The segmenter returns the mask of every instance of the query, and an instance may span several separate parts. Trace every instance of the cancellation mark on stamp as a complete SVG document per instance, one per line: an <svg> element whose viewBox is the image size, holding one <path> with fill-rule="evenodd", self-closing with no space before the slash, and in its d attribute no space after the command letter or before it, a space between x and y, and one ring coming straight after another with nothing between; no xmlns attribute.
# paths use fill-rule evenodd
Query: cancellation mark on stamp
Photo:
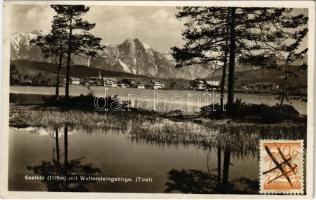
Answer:
<svg viewBox="0 0 316 200"><path fill-rule="evenodd" d="M260 193L265 194L302 194L304 190L303 173L304 162L303 161L303 155L304 149L303 144L303 140L261 140L260 143Z"/></svg>

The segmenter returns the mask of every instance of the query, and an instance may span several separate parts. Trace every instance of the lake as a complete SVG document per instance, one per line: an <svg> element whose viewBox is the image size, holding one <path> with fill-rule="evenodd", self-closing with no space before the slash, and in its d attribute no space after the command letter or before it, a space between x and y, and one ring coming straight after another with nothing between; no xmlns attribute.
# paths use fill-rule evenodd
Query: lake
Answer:
<svg viewBox="0 0 316 200"><path fill-rule="evenodd" d="M103 128L95 124L83 126L72 126L67 124L57 127L34 127L20 128L10 127L9 140L9 190L18 191L69 191L159 193L165 192L188 193L241 193L254 194L258 193L259 165L259 139L306 139L306 127L301 129L287 125L265 125L261 126L243 125L225 125L221 127L209 127L191 122L175 122L165 119L150 119L140 118L136 116L130 120L115 121L116 118L109 115L105 119L114 123ZM67 181L62 180L54 181L47 181L48 176L66 177ZM25 180L25 176L38 179L44 176L45 180ZM78 181L73 178L83 177L90 180ZM137 182L137 177L141 177L141 181Z"/></svg>
<svg viewBox="0 0 316 200"><path fill-rule="evenodd" d="M259 189L258 183L259 175L259 139L306 139L306 124L292 124L288 123L274 124L228 123L224 120L203 124L205 122L173 121L159 117L128 113L124 115L107 113L100 115L96 113L85 113L81 111L69 111L63 112L51 110L37 110L30 107L22 112L12 113L16 120L23 119L31 119L36 122L34 127L20 128L10 127L9 140L9 190L18 191L69 191L159 193L165 192L180 193L236 193L257 194ZM184 112L197 112L203 104L207 105L213 100L203 101L197 101L205 97L205 93L197 91L153 90L122 88L111 88L95 87L90 89L72 86L71 95L76 96L92 92L96 95L118 95L124 100L131 100L134 107L141 100L151 109L162 111L176 110L181 106L188 109ZM236 98L240 98L249 103L275 105L278 101L272 95L236 94ZM34 87L10 87L10 93L37 94L52 95L55 88ZM292 105L302 114L306 114L306 102L293 100ZM173 101L172 97L180 99L188 99L188 94L192 94L188 101ZM48 177L58 180L52 182Z"/></svg>
<svg viewBox="0 0 316 200"><path fill-rule="evenodd" d="M233 191L225 191L230 192L243 191L249 193L257 193L258 165L258 156L251 153L246 153L242 156L221 150L220 157L216 148L209 149L190 144L169 144L157 143L141 140L134 140L128 129L123 130L115 129L105 131L99 130L93 131L69 126L56 129L52 128L10 128L9 185L9 190L28 191L44 191L57 189L71 191L71 187L75 191L112 192L149 192L154 193L173 192L217 193L225 186L219 184L235 185ZM93 183L83 183L79 186L70 183L68 187L61 183L24 180L25 176L57 174L59 164L63 170L66 154L69 174L90 174L95 176L132 178L133 182L113 182L100 181ZM135 182L136 177L150 178L152 182ZM218 169L218 158L222 164ZM97 168L99 172L91 173ZM64 134L67 128L66 139ZM195 191L190 191L193 187ZM192 188L188 188L191 184Z"/></svg>
<svg viewBox="0 0 316 200"><path fill-rule="evenodd" d="M75 96L92 93L97 96L102 97L110 95L112 96L117 95L124 101L129 101L132 107L142 108L149 110L155 110L161 112L167 112L175 110L181 110L185 113L193 114L200 111L200 107L212 104L220 104L219 93L211 91L207 92L191 90L157 90L147 89L125 88L116 88L94 87L88 88L81 86L70 85L70 95ZM276 95L264 94L254 94L236 93L234 98L238 98L247 103L261 104L262 103L272 106L279 102ZM55 87L15 86L10 86L10 93L36 94L51 95L55 93ZM288 102L291 105L301 114L307 115L307 102L293 99ZM64 89L62 87L59 94L64 95Z"/></svg>

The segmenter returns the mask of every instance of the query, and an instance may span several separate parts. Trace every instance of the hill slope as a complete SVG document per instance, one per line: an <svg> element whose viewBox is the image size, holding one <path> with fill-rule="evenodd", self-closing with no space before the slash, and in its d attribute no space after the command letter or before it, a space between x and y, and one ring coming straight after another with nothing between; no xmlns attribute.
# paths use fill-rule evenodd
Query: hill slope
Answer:
<svg viewBox="0 0 316 200"><path fill-rule="evenodd" d="M11 65L15 65L17 69L22 76L26 75L29 76L35 76L39 74L40 74L44 75L48 77L56 77L57 71L57 65L51 63L23 60L13 60L15 61L11 61ZM93 68L85 66L79 65L78 65L71 67L70 73L72 77L84 78L94 76L99 76L99 72L103 77L109 77L130 78L147 78L146 76L140 75L136 75L129 73L121 72L109 71L101 69ZM61 77L64 77L65 72L65 68L61 68Z"/></svg>

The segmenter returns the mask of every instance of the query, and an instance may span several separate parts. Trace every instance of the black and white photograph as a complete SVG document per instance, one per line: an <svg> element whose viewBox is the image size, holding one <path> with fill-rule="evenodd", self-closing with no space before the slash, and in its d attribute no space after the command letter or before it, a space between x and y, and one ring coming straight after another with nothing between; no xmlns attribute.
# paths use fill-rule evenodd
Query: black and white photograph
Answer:
<svg viewBox="0 0 316 200"><path fill-rule="evenodd" d="M285 3L269 6L262 4L241 5L194 3L135 3L106 4L89 2L45 3L15 3L5 4L5 25L8 29L7 48L3 49L8 54L8 62L2 66L7 71L8 97L7 160L7 192L56 192L182 194L286 195L309 196L313 180L308 178L307 172L312 171L313 126L314 80L313 45L315 34L310 28L315 22L314 4L292 6Z"/></svg>

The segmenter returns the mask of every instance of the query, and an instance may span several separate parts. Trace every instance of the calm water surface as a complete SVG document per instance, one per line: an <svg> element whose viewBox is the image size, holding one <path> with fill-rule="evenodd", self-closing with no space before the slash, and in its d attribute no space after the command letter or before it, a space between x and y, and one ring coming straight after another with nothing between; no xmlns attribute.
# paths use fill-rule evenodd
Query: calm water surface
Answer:
<svg viewBox="0 0 316 200"><path fill-rule="evenodd" d="M90 90L82 86L76 86L70 85L70 95L75 96L81 95L86 95L91 92L97 96L105 96L109 95L111 96L118 95L123 100L129 101L132 107L142 108L150 110L153 109L162 112L174 110L178 109L183 111L186 113L194 113L200 111L200 107L215 103L220 104L219 93L210 91L207 93L201 91L189 90L158 90L146 89L124 88L91 87ZM236 93L234 98L242 99L242 101L249 103L259 104L263 103L272 106L280 101L276 99L277 95L263 94L254 94ZM56 92L54 87L45 87L23 86L10 86L10 93L39 94L48 95L52 95ZM307 103L299 100L291 100L289 103L301 114L307 114ZM60 89L60 94L64 95L64 90Z"/></svg>
<svg viewBox="0 0 316 200"><path fill-rule="evenodd" d="M123 122L118 119L119 128L88 130L81 127L71 127L67 125L57 128L28 128L20 129L10 127L9 189L17 191L80 191L103 192L149 192L156 193L167 192L190 193L257 193L259 175L257 146L259 137L250 130L247 134L229 135L227 143L235 148L244 147L241 154L231 152L226 149L220 149L216 146L202 147L191 142L185 145L180 142L174 145L172 141L187 141L196 139L197 143L205 143L198 141L200 137L195 137L196 132L189 125L186 129L182 124L174 127L165 123L153 125L150 121L134 127L138 132L127 127L123 128ZM136 100L141 94L151 98L146 99L150 107L164 103L164 98L154 100L155 91L159 95L166 97L167 104L172 111L182 106L190 111L199 111L200 106L210 104L201 100L201 105L197 105L196 97L204 98L203 92L191 91L192 97L189 101L177 102L168 97L177 96L181 99L187 99L188 91L149 90L118 88L112 88L107 91L107 95L119 94L120 97L126 98L131 93L135 94ZM118 177L129 178L132 182L113 182L103 181L91 182L35 181L25 180L25 175L44 175L65 174L69 176L81 175L113 178ZM270 130L271 134L265 131L270 127L265 127L262 134L268 140L271 136L284 139L292 139L306 137L306 131L288 130ZM240 98L249 103L274 105L278 102L275 97L270 95L236 94L236 98ZM46 88L32 87L10 87L12 93L52 94L55 90L50 91ZM306 102L293 100L292 105L302 114L306 114ZM85 94L90 91L81 87L71 89L73 95ZM96 95L102 95L105 88L91 88ZM208 138L209 134L216 134L202 128L202 137ZM136 182L137 177L149 178L150 182ZM188 135L182 135L183 129L191 131ZM163 131L171 131L178 130L174 135ZM219 136L225 142L225 137Z"/></svg>
<svg viewBox="0 0 316 200"><path fill-rule="evenodd" d="M237 156L223 151L219 154L215 147L210 150L192 145L172 145L154 144L146 142L135 142L125 130L113 130L92 132L78 127L67 127L67 138L64 134L66 127L55 128L26 128L22 129L10 128L9 190L27 190L34 191L61 190L104 192L151 192L155 193L170 192L217 193L224 187L249 193L257 193L258 165L258 159L256 155L251 154L243 156ZM129 183L119 182L99 182L77 185L72 183L68 184L25 180L25 175L36 175L55 172L61 169L64 174L65 159L67 164L69 174L91 174L95 176L112 177L123 177L130 178L134 181ZM143 182L135 182L136 177L149 177L153 180L147 183ZM221 164L218 169L218 160Z"/></svg>

